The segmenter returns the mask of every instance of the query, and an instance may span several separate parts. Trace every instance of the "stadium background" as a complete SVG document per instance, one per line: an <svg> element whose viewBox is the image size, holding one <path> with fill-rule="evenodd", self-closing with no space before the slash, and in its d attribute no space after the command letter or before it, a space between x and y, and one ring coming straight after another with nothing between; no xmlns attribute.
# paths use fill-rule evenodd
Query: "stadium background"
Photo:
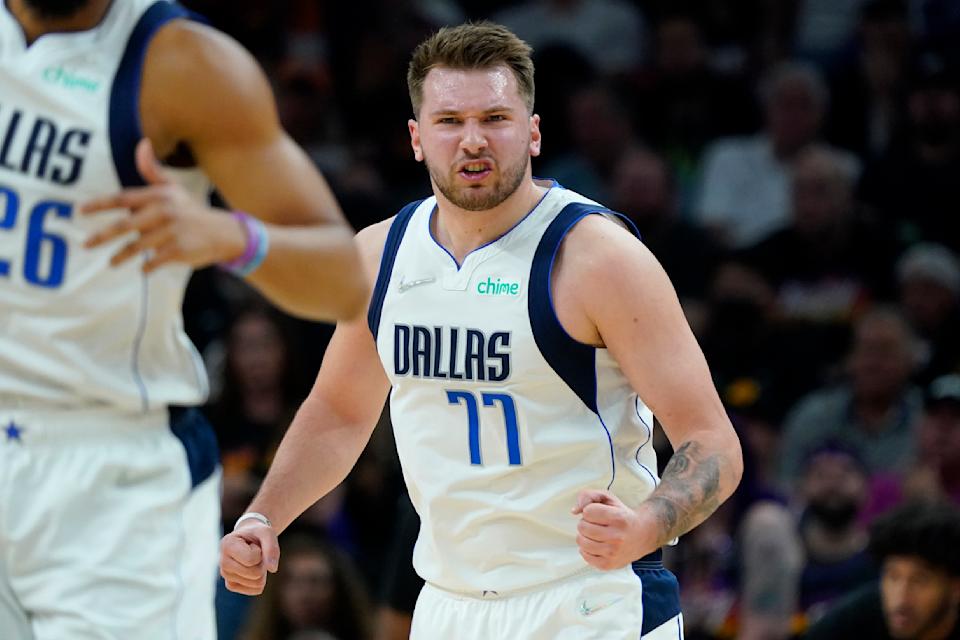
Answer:
<svg viewBox="0 0 960 640"><path fill-rule="evenodd" d="M426 171L411 158L407 130L406 62L414 45L440 25L487 18L504 23L536 47L537 111L543 117L544 151L533 170L631 215L673 280L744 444L747 472L734 499L666 555L681 584L688 638L790 637L844 593L877 574L864 550L864 526L907 495L939 495L960 502L960 380L942 376L960 371L960 82L960 3L950 0L563 0L466 2L454 0L232 0L184 0L257 56L274 86L283 124L324 172L356 229L384 218L429 190ZM386 638L412 604L418 588L408 562L414 530L386 417L346 483L305 514L285 536L283 569L258 601L220 591L217 610L222 639ZM228 528L252 495L289 420L310 385L332 328L279 316L233 277L212 268L195 274L185 302L185 321L211 372L215 393L206 409L219 433L225 466L224 521ZM658 449L662 466L671 452L661 433Z"/></svg>

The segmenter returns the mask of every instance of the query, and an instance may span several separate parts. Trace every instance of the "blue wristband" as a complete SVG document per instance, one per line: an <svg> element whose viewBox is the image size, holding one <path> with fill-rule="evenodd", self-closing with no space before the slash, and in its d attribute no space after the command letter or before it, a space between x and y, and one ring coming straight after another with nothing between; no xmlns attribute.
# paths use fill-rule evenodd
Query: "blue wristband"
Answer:
<svg viewBox="0 0 960 640"><path fill-rule="evenodd" d="M258 268L265 258L269 249L269 237L264 223L258 219L243 212L237 211L232 212L233 217L241 223L246 235L246 246L242 255L229 262L220 263L221 267L241 277L245 277Z"/></svg>
<svg viewBox="0 0 960 640"><path fill-rule="evenodd" d="M264 224L259 220L254 218L254 226L258 236L258 240L256 252L251 260L246 264L240 267L237 271L238 274L244 277L248 275L258 268L264 260L269 250L269 236Z"/></svg>

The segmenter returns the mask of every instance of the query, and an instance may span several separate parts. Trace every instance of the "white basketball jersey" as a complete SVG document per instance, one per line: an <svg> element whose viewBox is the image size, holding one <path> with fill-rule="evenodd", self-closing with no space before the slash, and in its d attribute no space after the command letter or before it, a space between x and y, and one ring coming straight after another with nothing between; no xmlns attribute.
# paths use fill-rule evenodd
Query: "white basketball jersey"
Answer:
<svg viewBox="0 0 960 640"><path fill-rule="evenodd" d="M87 237L127 214L122 212L81 216L78 203L142 183L134 164L134 148L140 137L139 99L141 71L147 44L160 26L187 13L176 4L162 0L114 0L101 23L90 31L46 34L27 47L22 29L2 2L0 6L0 376L0 397L73 406L97 404L139 411L171 404L198 404L206 397L207 383L200 359L182 329L181 304L190 269L169 265L147 277L142 274L140 257L114 269L107 262L130 237L91 251L81 246ZM208 184L196 171L172 171L195 193L206 196Z"/></svg>
<svg viewBox="0 0 960 640"><path fill-rule="evenodd" d="M566 232L585 215L611 212L572 191L553 185L538 205L507 234L467 255L461 267L431 235L430 224L436 205L435 197L408 206L396 217L387 239L369 316L379 354L393 386L389 402L398 450L411 498L423 521L413 560L421 577L442 588L460 592L511 592L566 577L586 567L575 542L578 517L569 513L581 489L609 489L630 506L638 506L656 486L656 459L651 440L652 416L607 351L575 342L562 328L553 309L549 287L554 257Z"/></svg>

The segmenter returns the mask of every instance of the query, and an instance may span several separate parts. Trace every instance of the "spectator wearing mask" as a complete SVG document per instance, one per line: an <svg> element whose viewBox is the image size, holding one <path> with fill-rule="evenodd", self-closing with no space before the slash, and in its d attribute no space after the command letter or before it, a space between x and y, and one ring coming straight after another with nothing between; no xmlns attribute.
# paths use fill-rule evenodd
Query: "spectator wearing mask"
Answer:
<svg viewBox="0 0 960 640"><path fill-rule="evenodd" d="M740 531L742 600L740 610L740 640L771 640L790 637L838 597L875 577L875 570L867 552L867 535L858 519L868 499L868 484L866 471L856 453L839 444L827 443L807 455L799 487L800 515L797 519L786 506L771 502L759 502L748 511Z"/></svg>

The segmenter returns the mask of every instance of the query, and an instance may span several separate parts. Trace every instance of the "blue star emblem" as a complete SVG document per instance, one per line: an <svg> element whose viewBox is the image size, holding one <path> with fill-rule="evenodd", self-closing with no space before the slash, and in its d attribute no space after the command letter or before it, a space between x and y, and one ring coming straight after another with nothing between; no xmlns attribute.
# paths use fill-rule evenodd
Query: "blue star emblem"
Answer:
<svg viewBox="0 0 960 640"><path fill-rule="evenodd" d="M21 436L22 430L15 424L11 421L5 429L4 429L6 436L8 442L13 441L22 442Z"/></svg>

